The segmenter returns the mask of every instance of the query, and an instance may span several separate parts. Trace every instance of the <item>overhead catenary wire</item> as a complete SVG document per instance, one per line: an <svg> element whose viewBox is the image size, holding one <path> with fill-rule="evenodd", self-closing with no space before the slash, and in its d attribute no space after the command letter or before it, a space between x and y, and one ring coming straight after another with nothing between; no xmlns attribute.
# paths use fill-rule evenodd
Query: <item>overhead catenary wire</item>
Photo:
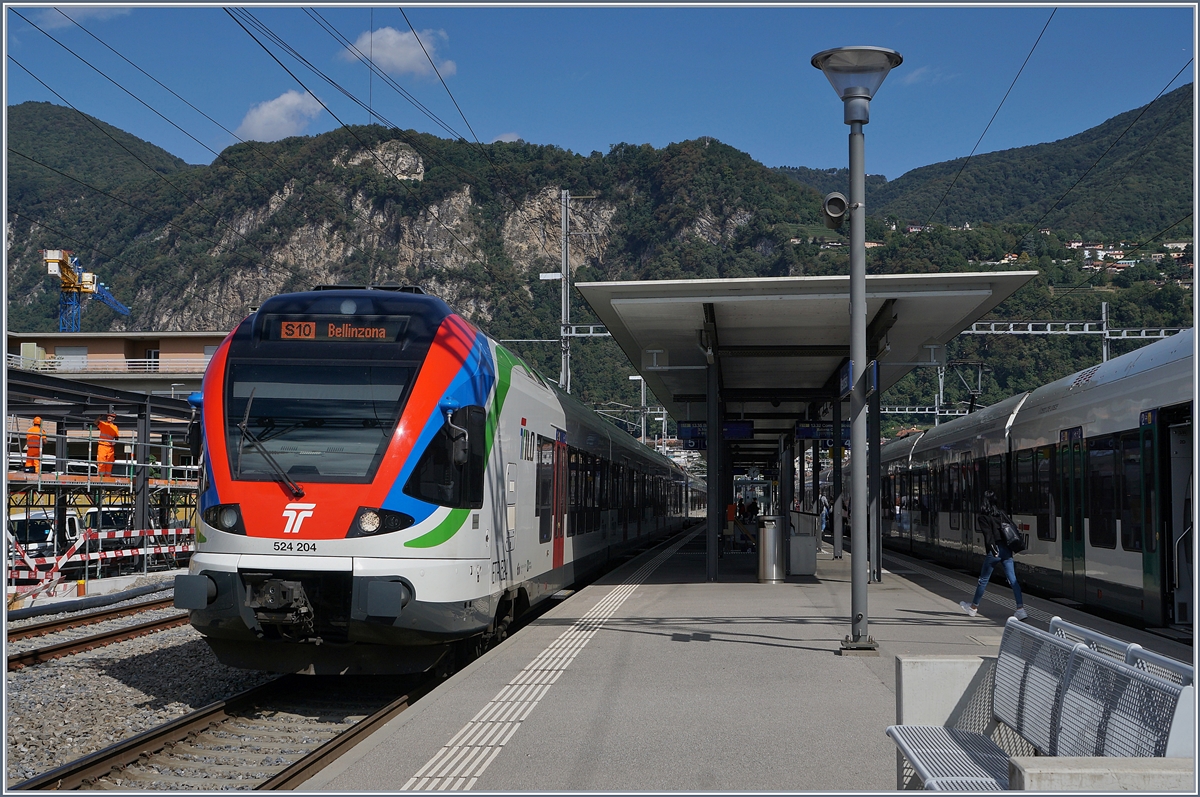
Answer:
<svg viewBox="0 0 1200 797"><path fill-rule="evenodd" d="M7 57L70 108L78 113L94 127L120 147L163 182L170 186L181 196L210 216L219 223L222 219L218 215L151 166L86 114L81 111L44 82L35 74L9 54ZM273 256L259 247L260 252L268 259ZM236 234L249 244L245 236L235 230L232 231ZM255 261L256 265L262 267L266 264ZM236 246L229 251L234 254Z"/></svg>
<svg viewBox="0 0 1200 797"><path fill-rule="evenodd" d="M1150 103L1143 107L1141 111L1130 123L1109 145L1092 164L1058 200L1033 224L1029 232L1022 237L1022 241L1038 229L1047 216L1091 173L1100 162L1148 111L1153 104L1167 91L1170 86L1195 59L1189 58L1188 62L1171 78Z"/></svg>
<svg viewBox="0 0 1200 797"><path fill-rule="evenodd" d="M381 168L397 177L374 151L335 113L293 72L250 30L239 16L229 9L225 8L226 13L294 80L328 112L351 136L355 138L364 149L379 163ZM437 222L459 246L468 252L480 255L477 263L494 279L499 279L486 262L486 257L476 249L469 246L459 238L455 232L444 223L438 214L435 218ZM246 11L238 10L256 25L265 28ZM359 101L334 82L330 81L334 87L351 97L354 101L361 105ZM400 180L401 184L411 195L415 196L413 189Z"/></svg>
<svg viewBox="0 0 1200 797"><path fill-rule="evenodd" d="M60 9L55 10L112 53L223 131L247 147L258 156L295 179L301 177L280 161L274 158L250 141L243 139L143 69ZM346 211L344 200L322 189L315 182L309 187L318 195L328 200L341 211ZM370 217L351 206L351 212L382 236L388 233L377 225ZM268 187L256 180L237 166L230 164L235 170L266 188ZM202 144L224 162L224 157ZM285 204L292 201L292 196L283 200Z"/></svg>
<svg viewBox="0 0 1200 797"><path fill-rule="evenodd" d="M368 67L372 75L378 74L386 84L456 138L465 141L464 137L420 102L379 67L331 23L315 11L306 9L306 13L324 30ZM415 29L401 7L402 15L446 92L455 106L475 141L475 146L497 177L503 189L509 189L508 179L495 162L487 148L482 144L424 45ZM517 202L502 191L495 194L498 198L507 201L512 210L517 210ZM460 174L464 174L476 185L482 182L480 177L460 169ZM552 256L544 240L538 238L540 245L547 258ZM532 221L526 220L526 225L532 228Z"/></svg>
<svg viewBox="0 0 1200 797"><path fill-rule="evenodd" d="M943 204L950 191L956 183L975 153L1018 80L1041 40L1058 8L1054 8L1009 87L977 141L975 146L965 160L932 212L928 216L925 226L929 225L937 211Z"/></svg>
<svg viewBox="0 0 1200 797"><path fill-rule="evenodd" d="M13 9L15 14L67 52L120 89L160 118L224 161L223 157L173 121L101 70ZM218 226L223 223L249 246L253 247L248 238L230 224L222 220L220 216L167 180L184 197L213 217ZM10 55L9 58L28 74L77 112L88 118L85 114L50 87L30 70ZM148 169L161 177L162 175L147 164L121 143L120 145ZM255 178L235 166L230 166L251 181L258 182ZM265 258L269 259L275 256L260 247L256 247ZM120 143L100 127L96 126L116 143Z"/></svg>

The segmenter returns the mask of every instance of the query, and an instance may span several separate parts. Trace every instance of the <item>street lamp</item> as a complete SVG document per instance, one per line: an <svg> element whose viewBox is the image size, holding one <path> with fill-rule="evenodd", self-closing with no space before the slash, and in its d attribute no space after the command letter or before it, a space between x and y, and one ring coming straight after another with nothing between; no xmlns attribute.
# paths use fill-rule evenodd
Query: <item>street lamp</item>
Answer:
<svg viewBox="0 0 1200 797"><path fill-rule="evenodd" d="M641 381L641 402L640 406L641 432L640 440L644 445L647 435L647 425L646 412L647 408L646 401L646 384L644 378L640 375L631 375L627 378L631 381Z"/></svg>
<svg viewBox="0 0 1200 797"><path fill-rule="evenodd" d="M871 651L877 648L875 641L867 635L867 515L867 419L865 414L867 361L866 344L867 311L866 307L864 147L863 125L869 122L869 103L891 69L901 64L903 59L895 50L870 46L855 46L825 50L811 57L811 64L823 72L844 103L844 122L851 127L849 142L850 195L847 211L850 216L850 284L851 364L854 381L851 394L851 495L855 506L851 515L852 579L852 636L847 636L841 644L844 651Z"/></svg>

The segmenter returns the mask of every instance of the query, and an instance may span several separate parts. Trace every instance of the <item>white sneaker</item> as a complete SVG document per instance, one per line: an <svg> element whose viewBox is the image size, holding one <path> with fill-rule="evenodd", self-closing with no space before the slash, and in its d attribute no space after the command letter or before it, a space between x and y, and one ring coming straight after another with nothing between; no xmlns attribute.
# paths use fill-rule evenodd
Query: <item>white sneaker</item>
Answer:
<svg viewBox="0 0 1200 797"><path fill-rule="evenodd" d="M1018 608L1013 616L1019 620L1025 620L1028 616L1028 612L1023 608Z"/></svg>
<svg viewBox="0 0 1200 797"><path fill-rule="evenodd" d="M971 605L964 601L960 601L959 605L965 613L973 617L977 615L977 609L971 607Z"/></svg>

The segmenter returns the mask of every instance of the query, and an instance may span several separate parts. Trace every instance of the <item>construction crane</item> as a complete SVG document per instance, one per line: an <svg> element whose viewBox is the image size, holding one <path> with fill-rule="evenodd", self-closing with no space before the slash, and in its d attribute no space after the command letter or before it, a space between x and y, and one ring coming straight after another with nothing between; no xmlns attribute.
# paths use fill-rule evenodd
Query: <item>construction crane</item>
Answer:
<svg viewBox="0 0 1200 797"><path fill-rule="evenodd" d="M121 315L129 315L131 310L114 297L104 284L97 281L94 273L83 271L72 251L63 249L49 249L41 251L49 274L60 279L59 332L80 332L80 325L83 294L92 294L102 302Z"/></svg>

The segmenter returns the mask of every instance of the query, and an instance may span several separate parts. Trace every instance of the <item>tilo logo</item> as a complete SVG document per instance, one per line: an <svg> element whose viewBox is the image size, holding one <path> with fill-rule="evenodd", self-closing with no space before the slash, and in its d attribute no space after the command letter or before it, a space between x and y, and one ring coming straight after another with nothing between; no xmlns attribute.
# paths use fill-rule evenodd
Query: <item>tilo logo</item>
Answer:
<svg viewBox="0 0 1200 797"><path fill-rule="evenodd" d="M298 534L305 519L313 515L316 505L311 503L290 503L285 508L282 514L288 520L282 533L287 534L291 533Z"/></svg>

